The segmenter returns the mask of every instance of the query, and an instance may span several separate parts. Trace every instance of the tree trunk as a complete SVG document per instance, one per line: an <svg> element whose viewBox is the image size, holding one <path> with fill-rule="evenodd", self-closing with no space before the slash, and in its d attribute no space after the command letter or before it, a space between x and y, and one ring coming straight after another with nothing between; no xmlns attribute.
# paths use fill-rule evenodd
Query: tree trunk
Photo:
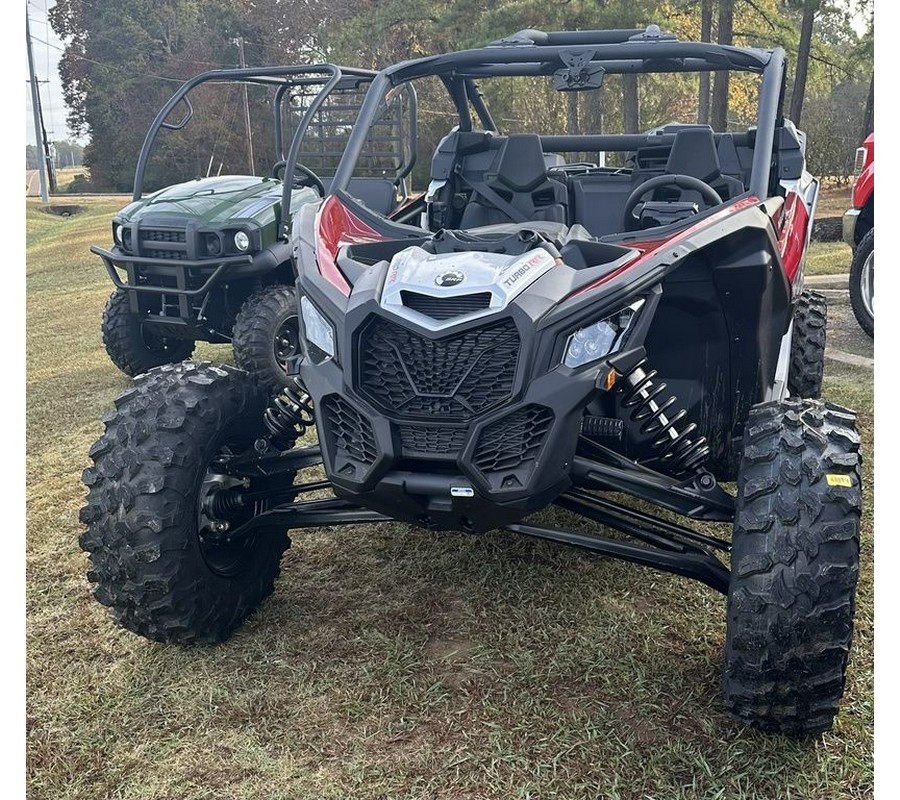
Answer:
<svg viewBox="0 0 900 800"><path fill-rule="evenodd" d="M874 69L870 82L870 86L864 114L862 133L860 141L864 140L874 129Z"/></svg>
<svg viewBox="0 0 900 800"><path fill-rule="evenodd" d="M709 124L710 116L710 72L700 72L699 79L699 91L698 124ZM701 41L710 43L712 36L713 0L701 0Z"/></svg>
<svg viewBox="0 0 900 800"><path fill-rule="evenodd" d="M622 74L623 98L623 111L624 133L636 133L640 132L640 114L638 78L637 74Z"/></svg>
<svg viewBox="0 0 900 800"><path fill-rule="evenodd" d="M567 93L567 131L568 135L576 135L579 133L578 126L578 92L571 91Z"/></svg>
<svg viewBox="0 0 900 800"><path fill-rule="evenodd" d="M801 31L794 82L792 92L789 118L800 128L807 77L814 18L819 9L822 0L807 0L804 5L801 27Z"/></svg>
<svg viewBox="0 0 900 800"><path fill-rule="evenodd" d="M727 121L729 86L729 73L725 71L717 71L715 75L712 98L711 123L714 130L724 132L727 128ZM729 45L733 44L733 22L734 0L720 0L717 39L719 44Z"/></svg>

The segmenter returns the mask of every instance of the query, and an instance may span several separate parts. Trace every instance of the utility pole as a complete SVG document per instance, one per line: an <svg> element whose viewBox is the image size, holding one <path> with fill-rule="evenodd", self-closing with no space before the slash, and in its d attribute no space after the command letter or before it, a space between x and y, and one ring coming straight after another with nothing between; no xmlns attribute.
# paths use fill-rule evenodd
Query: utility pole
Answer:
<svg viewBox="0 0 900 800"><path fill-rule="evenodd" d="M253 150L251 125L249 109L248 90L246 82L242 84L243 95L244 115L248 152L249 173L255 176L255 171ZM244 46L244 40L242 36L238 36L237 38L232 40L239 48L239 61L241 69L246 68Z"/></svg>
<svg viewBox="0 0 900 800"><path fill-rule="evenodd" d="M44 140L41 134L43 127L40 120L40 100L38 84L35 76L30 31L30 25L26 11L26 32L27 50L33 109L36 148L41 151L45 150L42 144ZM43 204L49 203L46 169L46 154L44 151L38 161L41 196Z"/></svg>

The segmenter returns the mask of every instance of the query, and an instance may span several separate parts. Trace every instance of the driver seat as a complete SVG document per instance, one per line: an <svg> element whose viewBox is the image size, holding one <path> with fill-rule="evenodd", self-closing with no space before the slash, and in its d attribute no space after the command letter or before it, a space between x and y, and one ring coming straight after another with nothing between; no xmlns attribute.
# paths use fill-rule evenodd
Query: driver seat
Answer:
<svg viewBox="0 0 900 800"><path fill-rule="evenodd" d="M483 181L465 181L465 187L472 190L471 197L463 213L460 226L465 229L497 224L536 221L566 222L567 189L563 183L549 178L539 136L534 134L511 134L504 142L495 161L496 169L485 171Z"/></svg>
<svg viewBox="0 0 900 800"><path fill-rule="evenodd" d="M742 182L736 178L722 174L713 131L708 127L692 127L679 130L676 134L667 162L665 170L665 174L683 174L699 179L714 188L724 201L733 198L745 191ZM695 191L685 190L680 192L679 200L690 202L696 200L703 206L703 201ZM673 191L665 188L661 192Z"/></svg>

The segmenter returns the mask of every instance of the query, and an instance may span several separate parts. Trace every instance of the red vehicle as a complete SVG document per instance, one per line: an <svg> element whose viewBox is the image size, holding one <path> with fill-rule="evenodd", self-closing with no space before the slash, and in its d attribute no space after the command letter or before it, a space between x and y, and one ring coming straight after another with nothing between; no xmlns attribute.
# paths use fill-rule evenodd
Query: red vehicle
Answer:
<svg viewBox="0 0 900 800"><path fill-rule="evenodd" d="M850 274L850 296L852 308L860 325L870 336L874 336L874 131L866 139L856 153L855 169L857 177L852 196L853 207L846 212L843 219L844 240L855 249Z"/></svg>
<svg viewBox="0 0 900 800"><path fill-rule="evenodd" d="M819 186L806 168L805 137L783 114L785 52L677 40L651 25L645 30L518 32L485 47L419 58L385 68L373 79L322 201L302 205L290 224L303 355L290 364L295 385L267 404L252 375L232 368L186 362L152 369L120 396L83 476L90 493L81 515L97 600L111 607L119 624L152 640L186 643L222 641L271 594L290 530L390 522L481 535L500 529L695 579L725 596L719 610L726 617L721 682L724 707L734 718L768 732L806 736L830 729L844 689L859 569L860 445L853 411L821 401L826 325L825 298L804 288L804 264ZM682 75L723 69L758 76L757 124L719 132L690 118L637 133L543 133L528 129L534 120L561 125L569 102L560 92L595 92L582 102L608 103L622 76ZM438 131L421 124L414 137L426 192L406 199L389 191L365 204L353 181L374 127L403 92L437 91L446 111ZM488 109L517 86L522 98L557 100L557 113L516 120ZM552 506L579 520L578 530L548 516L533 516Z"/></svg>

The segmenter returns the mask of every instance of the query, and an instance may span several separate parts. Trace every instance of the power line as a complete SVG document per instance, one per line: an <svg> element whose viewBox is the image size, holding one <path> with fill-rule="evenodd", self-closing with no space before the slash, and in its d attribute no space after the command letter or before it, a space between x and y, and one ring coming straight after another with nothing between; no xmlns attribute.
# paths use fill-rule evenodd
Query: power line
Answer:
<svg viewBox="0 0 900 800"><path fill-rule="evenodd" d="M72 58L94 64L111 70L117 72L126 72L124 68L112 66L108 63L95 60L73 52L68 52L63 48L43 40L38 37L32 35L32 39L63 53ZM186 79L163 76L151 73L143 73L144 76L177 83L181 84Z"/></svg>

